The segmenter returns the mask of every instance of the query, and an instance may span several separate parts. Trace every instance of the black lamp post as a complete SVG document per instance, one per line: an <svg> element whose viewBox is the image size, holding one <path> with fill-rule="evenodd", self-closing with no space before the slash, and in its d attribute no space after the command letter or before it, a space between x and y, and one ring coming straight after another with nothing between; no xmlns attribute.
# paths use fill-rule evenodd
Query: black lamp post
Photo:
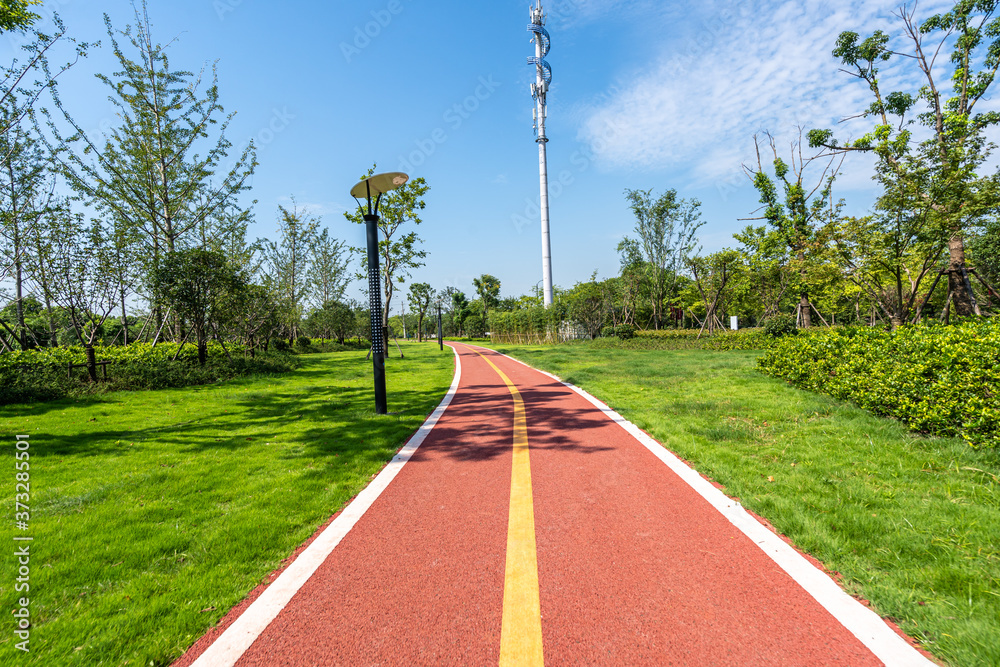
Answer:
<svg viewBox="0 0 1000 667"><path fill-rule="evenodd" d="M387 404L385 374L385 337L382 323L379 258L378 251L378 208L382 195L405 184L409 177L404 173L395 172L375 175L363 180L353 187L350 193L358 202L366 225L367 237L370 317L376 414L387 414ZM366 199L367 207L361 203L360 198Z"/></svg>
<svg viewBox="0 0 1000 667"><path fill-rule="evenodd" d="M441 304L440 299L437 303L437 311L438 336L439 348L442 352L443 350L442 319L441 310Z"/></svg>

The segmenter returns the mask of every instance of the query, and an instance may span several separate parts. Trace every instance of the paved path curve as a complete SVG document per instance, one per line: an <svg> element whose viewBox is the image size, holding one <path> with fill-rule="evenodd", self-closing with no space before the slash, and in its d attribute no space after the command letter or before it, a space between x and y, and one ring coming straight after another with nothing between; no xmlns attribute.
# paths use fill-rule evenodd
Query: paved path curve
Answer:
<svg viewBox="0 0 1000 667"><path fill-rule="evenodd" d="M448 398L394 461L252 604L238 608L176 665L497 665L927 665L932 664L879 619L711 485L606 406L550 376L484 348L456 344L458 374Z"/></svg>

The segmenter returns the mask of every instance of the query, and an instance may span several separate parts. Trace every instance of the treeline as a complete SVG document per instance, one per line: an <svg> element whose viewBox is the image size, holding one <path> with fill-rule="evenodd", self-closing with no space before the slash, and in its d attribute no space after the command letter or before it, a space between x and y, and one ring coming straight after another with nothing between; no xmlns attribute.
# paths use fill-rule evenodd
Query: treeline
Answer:
<svg viewBox="0 0 1000 667"><path fill-rule="evenodd" d="M0 352L78 345L91 352L97 346L171 342L196 348L198 363L206 364L210 340L250 358L278 343L282 348L305 336L338 340L368 335L368 306L345 298L345 287L355 276L351 258L359 251L332 237L318 219L294 204L278 208L275 240L247 238L254 216L253 208L244 204L257 163L253 142L236 152L225 134L233 115L224 113L215 69L197 72L172 69L166 49L153 39L145 2L135 7L135 22L118 31L105 14L108 45L116 60L116 72L97 75L98 83L116 107L117 124L99 134L88 133L74 117L86 100L62 99L58 83L93 46L72 40L56 16L56 33L46 34L31 28L38 19L28 2L14 1L0 28L23 39L25 56L4 67L0 99L0 289L5 288L0 315ZM384 206L391 210L411 208L419 203L412 186ZM74 60L60 67L50 64L50 54L68 45L75 49Z"/></svg>

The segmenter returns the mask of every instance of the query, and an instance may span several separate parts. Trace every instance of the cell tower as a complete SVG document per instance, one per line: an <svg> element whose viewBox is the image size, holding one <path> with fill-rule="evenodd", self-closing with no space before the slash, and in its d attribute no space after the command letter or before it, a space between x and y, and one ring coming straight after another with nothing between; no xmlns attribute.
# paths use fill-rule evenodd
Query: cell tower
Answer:
<svg viewBox="0 0 1000 667"><path fill-rule="evenodd" d="M534 114L534 128L539 149L541 226L544 294L544 303L547 308L553 301L553 287L551 263L551 248L550 241L546 145L548 141L545 129L545 123L547 115L547 94L552 78L552 68L544 59L551 49L550 36L544 27L545 17L540 0L536 0L536 6L529 9L531 21L527 30L532 33L535 46L535 57L528 57L527 62L536 66L536 83L531 85L532 96L535 102Z"/></svg>

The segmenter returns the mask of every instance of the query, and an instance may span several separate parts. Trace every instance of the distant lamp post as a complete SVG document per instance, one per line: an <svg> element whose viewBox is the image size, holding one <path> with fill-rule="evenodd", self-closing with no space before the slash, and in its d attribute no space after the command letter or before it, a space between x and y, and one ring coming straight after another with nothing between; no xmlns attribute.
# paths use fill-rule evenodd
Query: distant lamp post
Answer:
<svg viewBox="0 0 1000 667"><path fill-rule="evenodd" d="M442 301L438 300L437 305L437 315L438 335L439 349L443 352L443 342L442 325L441 302Z"/></svg>
<svg viewBox="0 0 1000 667"><path fill-rule="evenodd" d="M382 323L379 258L378 251L378 208L383 194L398 188L408 181L408 175L397 172L374 175L361 181L351 189L350 194L357 201L366 225L367 235L369 295L372 351L376 413L382 415L387 414L387 404L385 374L385 336ZM361 197L366 200L367 206L360 201Z"/></svg>

